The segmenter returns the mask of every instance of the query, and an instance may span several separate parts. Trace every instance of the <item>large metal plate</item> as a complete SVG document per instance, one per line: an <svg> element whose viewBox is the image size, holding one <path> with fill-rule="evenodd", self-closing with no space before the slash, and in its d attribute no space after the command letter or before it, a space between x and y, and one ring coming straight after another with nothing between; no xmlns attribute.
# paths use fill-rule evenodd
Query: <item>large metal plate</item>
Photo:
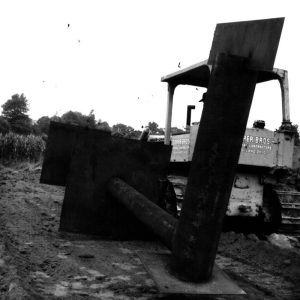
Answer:
<svg viewBox="0 0 300 300"><path fill-rule="evenodd" d="M62 152L52 152L52 161L57 161L53 153L64 154L69 159L69 163L65 194L62 210L60 226L60 230L66 231L105 235L123 238L145 237L145 227L129 212L108 195L106 188L107 182L113 177L119 177L154 202L158 202L159 177L165 177L170 159L171 147L157 143L151 143L111 136L98 130L87 130L75 134L72 138L72 150L68 152L62 146ZM49 168L48 176L48 180L53 181L58 172L49 164L44 164L44 168ZM59 125L56 124L55 133L59 132ZM66 130L61 123L62 131Z"/></svg>
<svg viewBox="0 0 300 300"><path fill-rule="evenodd" d="M65 186L70 167L72 153L74 144L83 136L89 131L96 131L85 127L78 126L56 122L51 122L50 125L49 132L44 160L42 170L40 182L42 183L56 185ZM98 135L110 136L110 132L104 131L96 130Z"/></svg>
<svg viewBox="0 0 300 300"><path fill-rule="evenodd" d="M145 267L152 277L156 284L160 292L170 294L190 294L223 295L227 294L234 295L242 295L246 293L236 284L220 269L214 264L213 274L211 280L203 283L195 283L182 281L175 277L168 271L171 258L171 254L163 253L145 252L139 251L138 255Z"/></svg>
<svg viewBox="0 0 300 300"><path fill-rule="evenodd" d="M246 57L246 58L250 58L249 68L257 70L267 70L271 71L273 67L282 30L284 18L275 18L271 19L249 21L226 23L217 24L215 31L209 58L208 60L208 64L213 65L215 57L218 53L223 53Z"/></svg>

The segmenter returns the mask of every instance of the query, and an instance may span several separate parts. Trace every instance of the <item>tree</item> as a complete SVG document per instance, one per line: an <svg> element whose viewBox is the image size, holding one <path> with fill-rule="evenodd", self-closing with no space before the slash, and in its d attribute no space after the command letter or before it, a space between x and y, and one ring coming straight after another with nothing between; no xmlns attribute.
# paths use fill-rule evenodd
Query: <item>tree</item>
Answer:
<svg viewBox="0 0 300 300"><path fill-rule="evenodd" d="M135 129L131 127L121 123L116 123L118 124L113 125L112 129L112 133L113 135L122 136L126 137L127 136L131 134L134 130Z"/></svg>
<svg viewBox="0 0 300 300"><path fill-rule="evenodd" d="M96 127L96 129L98 129L106 131L110 131L112 130L108 123L105 121L102 122L101 119L97 122Z"/></svg>
<svg viewBox="0 0 300 300"><path fill-rule="evenodd" d="M51 120L48 116L44 116L40 118L39 118L34 126L37 128L37 133L40 134L48 134L50 122Z"/></svg>
<svg viewBox="0 0 300 300"><path fill-rule="evenodd" d="M4 117L0 116L0 133L4 135L8 133L10 130L10 125L9 123Z"/></svg>
<svg viewBox="0 0 300 300"><path fill-rule="evenodd" d="M60 117L56 115L52 116L50 119L50 121L61 122L62 122L61 117Z"/></svg>
<svg viewBox="0 0 300 300"><path fill-rule="evenodd" d="M164 134L164 130L161 128L159 128L159 125L155 122L149 122L148 125L147 125L150 131L150 134L159 135L160 135Z"/></svg>
<svg viewBox="0 0 300 300"><path fill-rule="evenodd" d="M292 124L292 129L295 133L295 138L294 143L296 146L300 146L299 130L299 128L297 124L293 125Z"/></svg>
<svg viewBox="0 0 300 300"><path fill-rule="evenodd" d="M10 125L12 131L21 134L28 134L31 132L32 126L32 121L29 117L27 113L29 109L28 106L28 101L24 95L24 94L18 95L20 94L15 94L8 100L2 105L2 110L3 108L2 114L4 118Z"/></svg>
<svg viewBox="0 0 300 300"><path fill-rule="evenodd" d="M175 127L171 127L171 134L180 134L185 132L185 131L179 128Z"/></svg>
<svg viewBox="0 0 300 300"><path fill-rule="evenodd" d="M61 116L61 122L74 125L85 126L91 128L95 128L96 124L95 119L95 117L92 110L89 115L86 116L79 112L67 111L69 112L67 112Z"/></svg>
<svg viewBox="0 0 300 300"><path fill-rule="evenodd" d="M136 131L133 127L125 125L121 123L117 123L119 124L113 125L112 130L112 135L125 137L127 138L131 138L136 139L140 136L141 132L142 131Z"/></svg>
<svg viewBox="0 0 300 300"><path fill-rule="evenodd" d="M96 126L96 121L95 119L94 110L91 110L89 114L90 115L85 116L87 115L83 115L84 119L86 123L89 128L95 128Z"/></svg>
<svg viewBox="0 0 300 300"><path fill-rule="evenodd" d="M126 137L134 139L139 139L141 135L142 131L138 130L133 130L135 131L131 132L129 136Z"/></svg>

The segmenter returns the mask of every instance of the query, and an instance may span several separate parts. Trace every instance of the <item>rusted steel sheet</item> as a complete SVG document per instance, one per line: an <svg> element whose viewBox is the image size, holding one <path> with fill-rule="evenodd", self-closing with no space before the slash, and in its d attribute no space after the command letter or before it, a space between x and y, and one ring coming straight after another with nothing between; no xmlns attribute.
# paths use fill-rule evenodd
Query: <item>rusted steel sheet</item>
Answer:
<svg viewBox="0 0 300 300"><path fill-rule="evenodd" d="M139 220L149 228L155 235L159 237L162 242L170 249L172 248L172 240L176 225L177 221L174 217L148 199L142 194L137 191L121 179L117 178L112 178L108 184L108 189L112 196L118 200L122 204Z"/></svg>
<svg viewBox="0 0 300 300"><path fill-rule="evenodd" d="M267 70L272 71L278 47L284 21L284 18L272 18L274 19L269 19L249 21L225 23L217 24L215 31L209 58L208 63L212 65L217 54L222 53L230 54L249 58L248 67L260 71Z"/></svg>
<svg viewBox="0 0 300 300"><path fill-rule="evenodd" d="M83 127L67 124L56 122L51 122L50 125L49 132L46 149L42 170L40 182L42 183L62 186L66 185L67 176L69 172L73 147L77 140L88 132L94 130ZM97 134L102 136L110 136L110 132L97 130Z"/></svg>
<svg viewBox="0 0 300 300"><path fill-rule="evenodd" d="M211 276L213 266L223 222L228 203L245 130L257 79L257 72L247 70L247 59L223 54L218 56L216 63L213 68L211 77L200 123L183 204L180 217L174 238L173 249L173 268L183 276L192 281L208 280Z"/></svg>
<svg viewBox="0 0 300 300"><path fill-rule="evenodd" d="M66 182L65 198L63 203L60 226L60 230L113 236L121 238L136 238L145 237L149 232L131 213L120 204L113 200L107 192L107 184L112 177L121 178L152 201L158 204L159 186L158 178L166 176L168 164L170 159L171 147L162 144L150 143L108 135L96 130L87 130L82 134L78 134L74 140L69 171Z"/></svg>

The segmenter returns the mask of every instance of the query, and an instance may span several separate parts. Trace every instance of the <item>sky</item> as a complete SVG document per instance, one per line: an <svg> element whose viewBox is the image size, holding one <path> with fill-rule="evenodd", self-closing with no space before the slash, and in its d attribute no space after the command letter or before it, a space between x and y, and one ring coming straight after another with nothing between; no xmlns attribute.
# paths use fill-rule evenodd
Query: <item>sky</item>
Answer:
<svg viewBox="0 0 300 300"><path fill-rule="evenodd" d="M300 51L299 35L300 21L297 1L257 0L246 1L226 0L195 1L189 0L124 0L42 1L8 1L0 0L0 34L1 40L0 63L0 106L14 95L24 93L29 103L29 115L34 121L43 116L61 115L70 110L88 114L93 110L95 117L112 125L122 123L138 129L154 120L163 128L165 124L167 93L167 84L161 82L161 77L179 70L178 63L183 68L199 62L208 58L216 24L220 23L280 17L286 17L274 67L288 70L289 76L291 120L294 124L300 124L300 85L297 80L300 64L297 58ZM266 127L273 130L279 127L282 121L280 88L277 80L257 85L248 123L251 127L254 120L261 119L266 121ZM206 90L188 86L178 86L175 92L172 125L181 128L185 125L187 105L197 105L191 119L195 122L200 120L202 105L199 101Z"/></svg>

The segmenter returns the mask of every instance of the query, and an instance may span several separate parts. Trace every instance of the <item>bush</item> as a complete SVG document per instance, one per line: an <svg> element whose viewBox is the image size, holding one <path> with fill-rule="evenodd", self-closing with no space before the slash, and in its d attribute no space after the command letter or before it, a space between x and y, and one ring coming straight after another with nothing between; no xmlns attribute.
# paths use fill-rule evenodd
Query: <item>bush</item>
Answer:
<svg viewBox="0 0 300 300"><path fill-rule="evenodd" d="M39 136L35 136L31 134L26 136L13 133L9 133L4 135L0 133L0 158L2 161L6 160L25 161L23 160L35 161L40 160L41 156L45 149L45 141Z"/></svg>

